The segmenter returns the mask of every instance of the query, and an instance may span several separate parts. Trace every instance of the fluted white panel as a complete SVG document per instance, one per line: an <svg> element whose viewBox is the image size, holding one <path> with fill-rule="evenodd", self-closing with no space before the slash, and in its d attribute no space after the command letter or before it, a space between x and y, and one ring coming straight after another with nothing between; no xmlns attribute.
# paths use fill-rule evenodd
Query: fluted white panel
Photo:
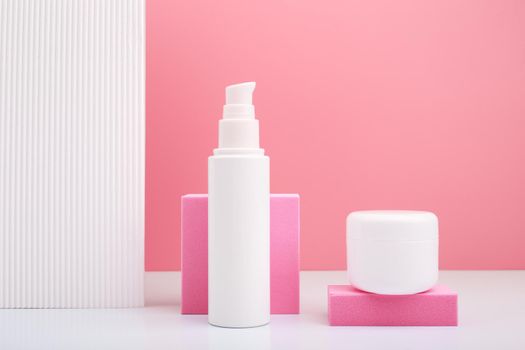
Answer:
<svg viewBox="0 0 525 350"><path fill-rule="evenodd" d="M0 308L130 307L143 305L144 237L144 137L145 132L144 95L144 0L0 0Z"/></svg>

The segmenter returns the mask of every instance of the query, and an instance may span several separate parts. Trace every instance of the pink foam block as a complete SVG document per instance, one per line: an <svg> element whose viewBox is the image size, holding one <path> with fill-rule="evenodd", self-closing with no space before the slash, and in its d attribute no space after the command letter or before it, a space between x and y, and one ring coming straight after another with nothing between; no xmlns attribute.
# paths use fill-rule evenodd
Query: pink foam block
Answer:
<svg viewBox="0 0 525 350"><path fill-rule="evenodd" d="M270 200L270 263L271 285L271 314L299 314L299 214L299 194L272 194ZM208 314L208 217L207 212L208 196L200 194L190 194L182 197L182 213L181 217L182 225L182 260L181 267L182 275L181 314Z"/></svg>
<svg viewBox="0 0 525 350"><path fill-rule="evenodd" d="M426 292L412 295L394 296L373 294L361 291L348 285L330 285L328 289L328 317L330 326L457 326L457 294L445 286L439 285Z"/></svg>

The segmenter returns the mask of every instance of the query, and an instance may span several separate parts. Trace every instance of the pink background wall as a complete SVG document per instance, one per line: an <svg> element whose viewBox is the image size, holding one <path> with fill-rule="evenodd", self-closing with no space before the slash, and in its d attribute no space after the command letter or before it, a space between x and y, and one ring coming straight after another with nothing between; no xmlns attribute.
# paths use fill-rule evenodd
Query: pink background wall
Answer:
<svg viewBox="0 0 525 350"><path fill-rule="evenodd" d="M180 195L207 192L207 158L217 143L217 122L221 115L225 85L248 80L257 80L255 102L262 129L261 143L271 157L272 192L299 192L302 198L302 269L343 269L345 265L345 217L351 210L380 208L423 209L434 211L440 217L441 269L492 269L525 268L525 1L412 0L320 1L225 1L203 0L192 1L148 0L147 5L147 159L146 266L148 270L172 270L180 267Z"/></svg>

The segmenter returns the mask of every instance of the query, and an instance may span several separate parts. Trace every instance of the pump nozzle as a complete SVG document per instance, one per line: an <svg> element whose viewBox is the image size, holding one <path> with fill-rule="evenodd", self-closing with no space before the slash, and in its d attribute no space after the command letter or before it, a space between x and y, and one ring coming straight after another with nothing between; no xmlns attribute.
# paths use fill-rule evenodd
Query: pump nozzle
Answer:
<svg viewBox="0 0 525 350"><path fill-rule="evenodd" d="M226 104L245 104L252 105L252 95L255 88L256 82L247 82L231 85L226 87Z"/></svg>
<svg viewBox="0 0 525 350"><path fill-rule="evenodd" d="M223 118L219 123L219 149L259 149L259 127L258 120L255 119L255 111L252 102L252 97L255 87L255 82L247 82L226 86L226 103L223 108Z"/></svg>
<svg viewBox="0 0 525 350"><path fill-rule="evenodd" d="M254 107L252 103L252 97L255 87L255 82L247 82L226 86L226 102L223 109L223 118L227 119L232 118L254 118L255 116Z"/></svg>

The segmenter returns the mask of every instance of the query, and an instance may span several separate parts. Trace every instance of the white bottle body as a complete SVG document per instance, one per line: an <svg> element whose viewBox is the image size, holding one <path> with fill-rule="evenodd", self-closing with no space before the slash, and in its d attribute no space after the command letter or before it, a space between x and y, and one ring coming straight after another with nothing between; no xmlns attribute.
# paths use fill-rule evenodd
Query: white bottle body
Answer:
<svg viewBox="0 0 525 350"><path fill-rule="evenodd" d="M208 284L208 310L209 324L225 327L254 327L266 324L270 321L270 191L269 159L261 148L245 152L216 152L208 160L208 257L209 261Z"/></svg>

